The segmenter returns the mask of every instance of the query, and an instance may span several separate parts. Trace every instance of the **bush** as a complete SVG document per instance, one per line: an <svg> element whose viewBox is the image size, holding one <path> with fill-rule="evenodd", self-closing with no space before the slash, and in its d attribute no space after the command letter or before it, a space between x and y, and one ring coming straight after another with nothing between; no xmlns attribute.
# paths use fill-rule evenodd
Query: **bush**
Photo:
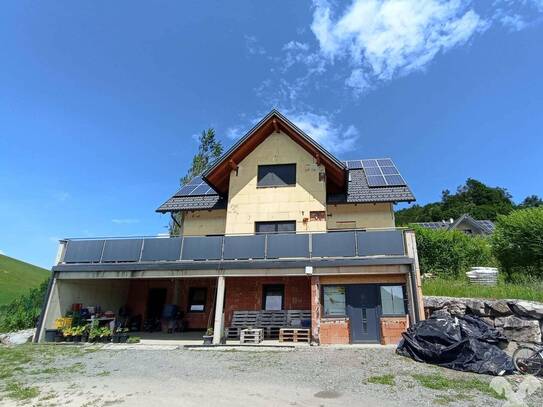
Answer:
<svg viewBox="0 0 543 407"><path fill-rule="evenodd" d="M469 236L462 232L455 230L451 231L443 230L426 229L419 226L415 226L418 254L421 273L433 273L450 277L458 276L468 271L470 267L479 266L493 266L495 262L493 258L490 244L488 238L475 236Z"/></svg>
<svg viewBox="0 0 543 407"><path fill-rule="evenodd" d="M7 332L31 328L35 327L41 311L42 306L47 289L48 281L44 281L40 287L32 289L27 293L14 300L10 303L1 307L0 308L0 332Z"/></svg>
<svg viewBox="0 0 543 407"><path fill-rule="evenodd" d="M543 207L538 207L514 211L508 215L499 216L496 225L495 231L492 238L492 247L494 255L501 266L502 270L512 279L515 273L523 275L531 275L539 277L543 277Z"/></svg>

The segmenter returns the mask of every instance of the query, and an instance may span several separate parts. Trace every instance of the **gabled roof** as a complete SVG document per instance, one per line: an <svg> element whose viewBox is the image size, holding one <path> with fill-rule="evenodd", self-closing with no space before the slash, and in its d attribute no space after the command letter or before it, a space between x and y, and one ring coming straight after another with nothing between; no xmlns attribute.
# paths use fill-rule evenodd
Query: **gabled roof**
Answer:
<svg viewBox="0 0 543 407"><path fill-rule="evenodd" d="M348 176L347 189L346 193L332 194L328 194L327 203L331 204L354 203L401 202L411 202L416 200L408 185L399 186L369 187L364 169L353 169L348 171Z"/></svg>
<svg viewBox="0 0 543 407"><path fill-rule="evenodd" d="M347 163L340 161L275 109L265 117L218 159L202 176L203 180L198 181L204 184L193 188L184 187L157 209L157 212L171 212L189 210L200 210L223 209L227 207L229 178L231 171L267 137L274 132L282 131L315 157L316 161L324 166L326 170L327 188L328 193L327 200L329 204L395 202L411 202L416 199L400 175L401 182L397 185L387 182L382 185L368 185L368 177L362 161L381 161L381 159L359 160L351 160ZM391 163L382 165L394 165L391 159L382 159ZM354 161L361 165L353 166ZM399 174L394 166L395 174ZM367 171L373 170L369 167Z"/></svg>
<svg viewBox="0 0 543 407"><path fill-rule="evenodd" d="M459 218L452 222L441 221L433 222L424 222L414 223L415 225L419 225L425 228L432 229L440 229L453 230L457 228L462 222L468 222L473 228L481 233L486 234L493 234L495 226L493 222L489 220L477 220L472 217L468 214L462 214Z"/></svg>
<svg viewBox="0 0 543 407"><path fill-rule="evenodd" d="M281 131L287 135L317 159L318 162L325 166L328 180L340 188L344 187L345 179L345 164L336 158L309 136L279 112L274 109L269 113L244 136L219 158L202 176L213 188L221 194L226 194L228 190L228 183L231 170L236 168L238 164L272 133Z"/></svg>

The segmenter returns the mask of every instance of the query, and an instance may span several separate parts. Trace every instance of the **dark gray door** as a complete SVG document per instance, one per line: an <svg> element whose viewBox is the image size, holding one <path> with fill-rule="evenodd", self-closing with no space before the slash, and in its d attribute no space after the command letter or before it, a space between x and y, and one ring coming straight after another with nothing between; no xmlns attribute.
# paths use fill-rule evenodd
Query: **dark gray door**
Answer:
<svg viewBox="0 0 543 407"><path fill-rule="evenodd" d="M347 315L350 319L351 333L351 339L352 343L377 343L380 341L379 318L380 311L379 308L379 295L378 286L374 285L347 285L346 297L347 311Z"/></svg>

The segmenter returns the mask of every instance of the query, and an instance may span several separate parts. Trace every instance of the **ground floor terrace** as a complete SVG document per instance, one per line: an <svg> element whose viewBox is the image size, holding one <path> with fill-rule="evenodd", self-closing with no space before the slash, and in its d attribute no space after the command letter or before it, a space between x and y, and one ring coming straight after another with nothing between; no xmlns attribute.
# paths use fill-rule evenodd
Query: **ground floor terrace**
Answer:
<svg viewBox="0 0 543 407"><path fill-rule="evenodd" d="M56 319L69 315L82 309L86 310L83 318L89 321L94 318L89 313L95 313L99 321L128 328L133 334L152 341L185 341L190 344L202 343L202 337L211 327L214 343L239 343L240 329L245 328L263 328L264 344L278 343L280 328L308 329L309 341L315 344L386 343L396 343L409 322L419 319L422 315L419 288L415 279L411 278L410 267L403 265L342 267L328 270L320 269L320 273L306 273L303 269L296 275L280 275L282 270L274 270L263 275L229 276L190 276L150 277L145 273L134 274L105 272L56 272L50 288L42 322L40 340L44 339L44 330L54 328Z"/></svg>

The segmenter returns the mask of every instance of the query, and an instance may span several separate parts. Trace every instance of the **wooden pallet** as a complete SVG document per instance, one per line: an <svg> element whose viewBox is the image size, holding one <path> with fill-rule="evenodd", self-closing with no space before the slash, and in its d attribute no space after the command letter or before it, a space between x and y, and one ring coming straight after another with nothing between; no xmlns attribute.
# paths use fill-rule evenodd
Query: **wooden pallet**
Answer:
<svg viewBox="0 0 543 407"><path fill-rule="evenodd" d="M310 343L310 329L286 328L281 328L279 334L279 342L305 342Z"/></svg>
<svg viewBox="0 0 543 407"><path fill-rule="evenodd" d="M240 333L240 343L243 344L258 344L262 342L264 337L262 329L242 329Z"/></svg>

